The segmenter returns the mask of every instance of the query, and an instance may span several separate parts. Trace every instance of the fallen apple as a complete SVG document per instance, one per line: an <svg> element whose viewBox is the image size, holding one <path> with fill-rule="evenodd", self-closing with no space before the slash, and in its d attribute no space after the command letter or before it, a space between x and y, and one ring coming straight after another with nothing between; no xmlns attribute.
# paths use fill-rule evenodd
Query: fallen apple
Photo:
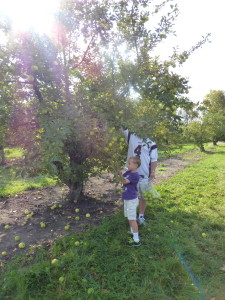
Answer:
<svg viewBox="0 0 225 300"><path fill-rule="evenodd" d="M15 241L18 241L22 238L19 236L15 236L14 240L15 238Z"/></svg>
<svg viewBox="0 0 225 300"><path fill-rule="evenodd" d="M93 293L94 293L94 289L93 288L89 288L87 292L88 294L89 295Z"/></svg>
<svg viewBox="0 0 225 300"><path fill-rule="evenodd" d="M76 215L75 220L79 221L77 220L80 220L80 218L81 217L77 216Z"/></svg>
<svg viewBox="0 0 225 300"><path fill-rule="evenodd" d="M51 263L54 264L58 263L59 260L55 258L55 259L52 260Z"/></svg>
<svg viewBox="0 0 225 300"><path fill-rule="evenodd" d="M59 282L62 283L63 283L65 279L64 278L62 275L59 279Z"/></svg>
<svg viewBox="0 0 225 300"><path fill-rule="evenodd" d="M66 225L64 228L65 230L69 230L70 229L70 225Z"/></svg>
<svg viewBox="0 0 225 300"><path fill-rule="evenodd" d="M79 240L78 242L77 240L75 243L75 246L79 246L80 244Z"/></svg>
<svg viewBox="0 0 225 300"><path fill-rule="evenodd" d="M29 210L27 209L26 208L24 212L27 216L29 214Z"/></svg>
<svg viewBox="0 0 225 300"><path fill-rule="evenodd" d="M86 218L89 218L90 216L90 214L88 212L86 215Z"/></svg>
<svg viewBox="0 0 225 300"><path fill-rule="evenodd" d="M4 228L5 229L7 230L11 227L9 225L5 225Z"/></svg>
<svg viewBox="0 0 225 300"><path fill-rule="evenodd" d="M5 252L4 250L1 254L3 255L1 256L6 256L7 254L6 250Z"/></svg>
<svg viewBox="0 0 225 300"><path fill-rule="evenodd" d="M45 228L46 226L47 225L43 222L40 222L40 224L41 228Z"/></svg>
<svg viewBox="0 0 225 300"><path fill-rule="evenodd" d="M24 246L26 246L24 242L20 242L22 243L19 243L18 247L22 249L26 247Z"/></svg>
<svg viewBox="0 0 225 300"><path fill-rule="evenodd" d="M78 213L79 211L78 207L77 209L76 207L75 212Z"/></svg>

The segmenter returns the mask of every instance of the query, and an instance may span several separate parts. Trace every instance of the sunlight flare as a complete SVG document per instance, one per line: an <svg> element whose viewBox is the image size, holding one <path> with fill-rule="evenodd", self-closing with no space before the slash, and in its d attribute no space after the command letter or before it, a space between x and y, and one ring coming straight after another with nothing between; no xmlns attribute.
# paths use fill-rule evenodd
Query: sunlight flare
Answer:
<svg viewBox="0 0 225 300"><path fill-rule="evenodd" d="M1 0L0 11L0 16L7 16L11 21L13 30L16 31L32 29L40 33L47 33L51 31L54 21L54 15L59 5L59 0L47 0L49 1L41 0Z"/></svg>

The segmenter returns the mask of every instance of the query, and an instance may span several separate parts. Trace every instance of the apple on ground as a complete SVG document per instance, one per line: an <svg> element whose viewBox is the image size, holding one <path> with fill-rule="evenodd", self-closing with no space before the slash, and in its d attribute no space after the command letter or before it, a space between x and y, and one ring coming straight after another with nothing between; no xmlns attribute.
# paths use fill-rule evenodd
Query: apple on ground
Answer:
<svg viewBox="0 0 225 300"><path fill-rule="evenodd" d="M79 221L77 220L80 220L80 218L81 217L77 216L76 215L75 220Z"/></svg>
<svg viewBox="0 0 225 300"><path fill-rule="evenodd" d="M89 288L87 292L88 294L89 295L93 293L94 293L94 289L93 288Z"/></svg>
<svg viewBox="0 0 225 300"><path fill-rule="evenodd" d="M4 228L5 229L7 230L11 227L9 225L5 225Z"/></svg>
<svg viewBox="0 0 225 300"><path fill-rule="evenodd" d="M88 214L87 212L86 217L89 218L90 216L89 212Z"/></svg>
<svg viewBox="0 0 225 300"><path fill-rule="evenodd" d="M7 254L6 250L5 252L4 250L1 254L3 255L1 256L6 256Z"/></svg>
<svg viewBox="0 0 225 300"><path fill-rule="evenodd" d="M54 264L58 263L59 260L55 258L56 259L52 259L51 263Z"/></svg>
<svg viewBox="0 0 225 300"><path fill-rule="evenodd" d="M46 226L47 225L43 222L40 222L40 224L41 228L45 228Z"/></svg>
<svg viewBox="0 0 225 300"><path fill-rule="evenodd" d="M26 208L24 212L27 216L29 214L29 210L27 209Z"/></svg>
<svg viewBox="0 0 225 300"><path fill-rule="evenodd" d="M15 238L15 241L18 241L22 238L19 236L15 236L14 240Z"/></svg>
<svg viewBox="0 0 225 300"><path fill-rule="evenodd" d="M70 229L70 225L66 225L64 228L65 230L69 230Z"/></svg>
<svg viewBox="0 0 225 300"><path fill-rule="evenodd" d="M80 244L79 240L78 242L77 240L75 243L75 246L79 246Z"/></svg>
<svg viewBox="0 0 225 300"><path fill-rule="evenodd" d="M78 207L77 209L76 207L75 212L78 213L79 211Z"/></svg>
<svg viewBox="0 0 225 300"><path fill-rule="evenodd" d="M22 249L26 247L24 246L26 246L24 242L20 242L22 243L19 243L18 247Z"/></svg>
<svg viewBox="0 0 225 300"><path fill-rule="evenodd" d="M65 279L64 278L62 275L59 279L59 282L62 283L63 283Z"/></svg>

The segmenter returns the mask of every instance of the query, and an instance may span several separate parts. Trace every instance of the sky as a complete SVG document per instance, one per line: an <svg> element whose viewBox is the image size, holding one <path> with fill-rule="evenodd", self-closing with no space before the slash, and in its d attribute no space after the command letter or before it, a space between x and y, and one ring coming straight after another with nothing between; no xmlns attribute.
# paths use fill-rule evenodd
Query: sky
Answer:
<svg viewBox="0 0 225 300"><path fill-rule="evenodd" d="M178 3L180 13L175 23L174 28L178 36L174 37L170 37L157 48L157 54L164 58L172 54L172 47L179 46L180 50L188 50L200 40L202 36L211 33L211 43L204 44L202 48L195 51L182 67L174 69L176 72L189 79L190 90L189 97L194 102L202 101L205 95L209 93L211 89L217 89L225 90L225 85L223 72L225 69L225 49L224 36L225 20L224 16L225 8L225 0L174 0L174 3ZM51 20L60 0L0 0L0 11L10 12L11 17L15 20L15 27L22 26L26 27L29 23L33 24L35 28L41 31L48 31L50 26L52 25ZM161 0L156 0L155 3L161 3Z"/></svg>
<svg viewBox="0 0 225 300"><path fill-rule="evenodd" d="M195 51L182 67L176 68L176 72L189 79L189 84L191 87L189 97L194 102L202 101L207 94L212 90L225 90L225 78L224 74L225 68L225 44L224 40L225 20L224 16L225 8L225 0L176 0L180 12L174 28L178 36L169 38L158 48L158 54L163 57L171 53L169 49L173 46L179 45L180 50L185 50L189 49L199 41L200 41L202 36L211 33L210 39L211 43L207 43Z"/></svg>

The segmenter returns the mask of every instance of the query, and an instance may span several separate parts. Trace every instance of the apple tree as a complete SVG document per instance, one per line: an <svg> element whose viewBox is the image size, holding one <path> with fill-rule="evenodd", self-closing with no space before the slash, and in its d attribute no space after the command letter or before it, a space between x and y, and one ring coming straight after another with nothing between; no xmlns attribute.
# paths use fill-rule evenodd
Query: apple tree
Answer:
<svg viewBox="0 0 225 300"><path fill-rule="evenodd" d="M224 91L220 90L211 90L209 94L206 95L204 99L202 104L199 109L203 112L203 121L205 125L208 129L210 138L214 145L216 145L218 141L225 141L225 95Z"/></svg>
<svg viewBox="0 0 225 300"><path fill-rule="evenodd" d="M90 0L86 1L79 0L77 1L62 1L60 9L56 19L55 29L51 37L41 36L31 31L17 36L14 40L14 53L13 57L14 67L12 74L16 85L17 95L21 95L24 111L30 111L36 125L29 142L25 146L30 154L30 161L37 157L43 171L47 171L55 175L70 188L69 196L70 200L79 200L82 193L83 184L89 176L105 170L116 172L122 165L126 156L125 142L119 130L121 128L128 128L139 135L151 137L163 142L176 135L179 129L180 117L177 112L178 108L184 108L192 105L186 96L189 87L186 79L171 71L176 65L184 63L195 49L199 48L208 39L205 38L188 51L180 53L174 52L167 61L161 62L159 58L151 54L158 44L173 32L173 25L179 9L169 0L156 5L151 0L105 1ZM142 119L149 125L140 129L138 124ZM151 21L154 16L159 17L155 27L151 25ZM165 16L162 12L165 7L168 11Z"/></svg>

